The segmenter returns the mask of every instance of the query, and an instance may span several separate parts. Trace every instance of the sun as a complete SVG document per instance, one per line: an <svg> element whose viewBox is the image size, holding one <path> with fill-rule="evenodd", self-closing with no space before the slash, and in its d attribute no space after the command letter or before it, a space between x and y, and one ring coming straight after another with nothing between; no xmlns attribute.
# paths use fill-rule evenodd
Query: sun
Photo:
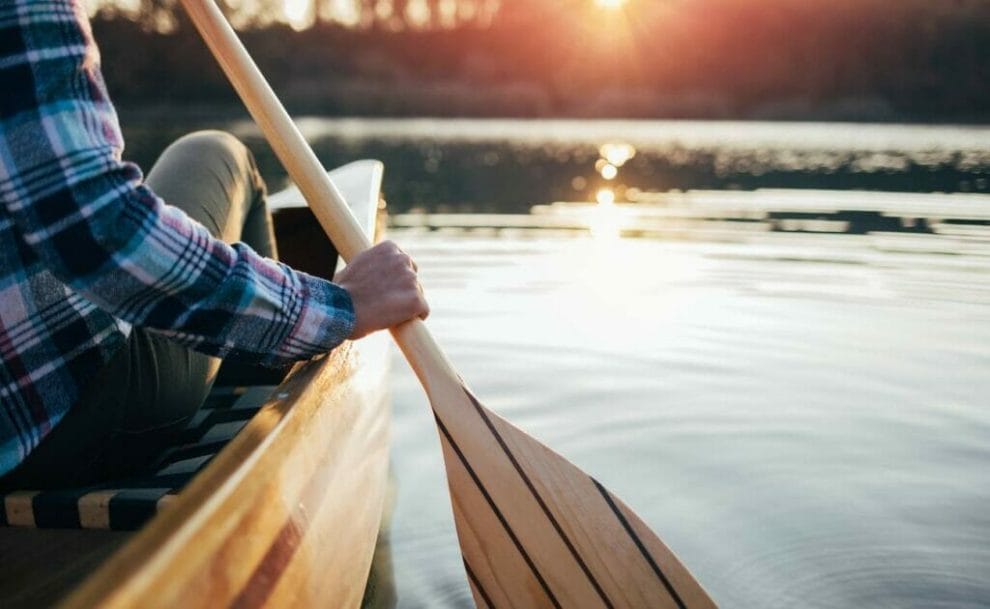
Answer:
<svg viewBox="0 0 990 609"><path fill-rule="evenodd" d="M594 0L595 4L601 8L610 9L617 9L622 7L626 2L626 0Z"/></svg>

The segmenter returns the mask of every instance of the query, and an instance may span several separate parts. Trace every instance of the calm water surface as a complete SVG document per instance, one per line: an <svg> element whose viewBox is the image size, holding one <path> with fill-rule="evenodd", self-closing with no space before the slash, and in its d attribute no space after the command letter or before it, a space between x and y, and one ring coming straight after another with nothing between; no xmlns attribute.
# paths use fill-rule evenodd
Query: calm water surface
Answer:
<svg viewBox="0 0 990 609"><path fill-rule="evenodd" d="M386 162L385 191L395 212L418 208L433 210L525 213L531 205L556 201L593 201L600 187L647 190L794 188L807 189L990 193L990 127L869 124L690 121L407 119L383 120L306 117L299 120L300 128L325 166L332 167L360 158L375 158ZM148 168L169 141L195 128L228 128L245 139L256 154L263 174L274 192L286 182L288 178L252 123L236 120L213 122L124 116L127 157ZM599 162L603 144L629 145L636 154L620 163L614 176L605 178Z"/></svg>
<svg viewBox="0 0 990 609"><path fill-rule="evenodd" d="M990 241L984 221L971 238L928 235L819 235L772 233L726 243L519 236L497 237L405 232L392 235L417 258L434 312L429 324L481 401L584 468L630 504L691 569L723 608L990 608ZM412 209L527 213L532 205L557 201L594 201L604 187L624 201L635 191L779 188L990 193L990 127L658 121L525 121L377 120L308 118L299 124L327 167L370 156L387 163L385 190L393 212ZM472 606L457 545L436 432L423 391L397 355L393 371L396 502L389 536L399 608L442 608ZM167 142L190 128L219 125L125 120L130 156L148 166ZM287 179L251 124L236 121L226 124L250 143L273 191ZM601 164L609 143L636 150L609 180Z"/></svg>
<svg viewBox="0 0 990 609"><path fill-rule="evenodd" d="M434 311L429 325L483 402L590 472L636 509L725 608L954 608L990 606L990 243L970 242L962 255L956 242L934 236L765 235L741 244L546 237L493 237L404 232L392 236L417 258ZM400 608L471 607L472 603L459 556L435 429L422 390L397 355L393 375L395 417L393 458L398 491L390 538Z"/></svg>

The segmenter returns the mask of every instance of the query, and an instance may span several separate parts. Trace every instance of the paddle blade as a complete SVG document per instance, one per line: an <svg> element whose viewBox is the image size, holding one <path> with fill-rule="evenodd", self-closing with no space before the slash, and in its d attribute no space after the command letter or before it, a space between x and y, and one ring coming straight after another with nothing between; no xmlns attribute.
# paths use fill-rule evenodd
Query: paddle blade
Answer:
<svg viewBox="0 0 990 609"><path fill-rule="evenodd" d="M430 395L441 436L456 525L468 578L478 608L640 608L707 609L716 606L692 575L636 514L585 472L481 405L464 386L439 390L434 386Z"/></svg>
<svg viewBox="0 0 990 609"><path fill-rule="evenodd" d="M572 464L476 403L421 321L414 320L392 329L397 341L427 391L440 428L462 552L477 604L489 608L573 607L710 609L714 604L680 562L632 512L596 482ZM213 0L182 0L182 3L287 170L346 260L371 246L352 213Z"/></svg>

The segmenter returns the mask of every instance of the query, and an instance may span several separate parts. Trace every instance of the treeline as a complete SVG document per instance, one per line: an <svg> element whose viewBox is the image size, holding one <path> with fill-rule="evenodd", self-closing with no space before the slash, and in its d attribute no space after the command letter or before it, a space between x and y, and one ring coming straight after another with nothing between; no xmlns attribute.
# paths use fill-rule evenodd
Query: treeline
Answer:
<svg viewBox="0 0 990 609"><path fill-rule="evenodd" d="M324 20L301 32L275 23L242 31L243 39L288 105L297 112L373 116L473 116L647 118L739 118L990 122L990 1L968 0L630 0L622 10L604 11L591 0L503 0L496 15L482 27L473 22L456 27L397 28L371 22L365 27L348 27ZM114 99L126 109L158 105L173 110L229 107L236 99L191 26L178 16L178 27L166 35L139 27L126 18L102 16L93 23L103 52L104 71Z"/></svg>

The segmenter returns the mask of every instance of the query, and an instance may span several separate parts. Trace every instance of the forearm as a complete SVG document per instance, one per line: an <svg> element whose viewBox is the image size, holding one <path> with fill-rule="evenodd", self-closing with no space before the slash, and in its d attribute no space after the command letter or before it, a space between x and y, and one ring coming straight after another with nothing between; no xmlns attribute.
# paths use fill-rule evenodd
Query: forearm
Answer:
<svg viewBox="0 0 990 609"><path fill-rule="evenodd" d="M261 257L244 245L228 246L176 208L168 206L144 185L138 167L119 160L123 145L115 113L107 97L98 65L99 55L79 3L65 1L35 5L25 0L0 8L0 16L7 20L6 43L0 58L0 162L0 202L4 212L0 222L11 218L24 245L18 257L28 267L34 258L63 283L118 318L166 333L203 351L274 361L304 358L331 348L349 335L354 322L350 297L341 289Z"/></svg>
<svg viewBox="0 0 990 609"><path fill-rule="evenodd" d="M236 354L253 359L286 360L305 358L329 350L349 335L353 324L353 313L347 292L321 279L310 277L260 256L244 244L225 245L179 210L167 205L141 184L137 169L121 162L30 205L15 206L14 216L31 248L55 276L109 313L131 323L161 331L200 350L219 355ZM54 224L45 222L52 210L63 207L69 210ZM85 202L72 211L73 203Z"/></svg>

